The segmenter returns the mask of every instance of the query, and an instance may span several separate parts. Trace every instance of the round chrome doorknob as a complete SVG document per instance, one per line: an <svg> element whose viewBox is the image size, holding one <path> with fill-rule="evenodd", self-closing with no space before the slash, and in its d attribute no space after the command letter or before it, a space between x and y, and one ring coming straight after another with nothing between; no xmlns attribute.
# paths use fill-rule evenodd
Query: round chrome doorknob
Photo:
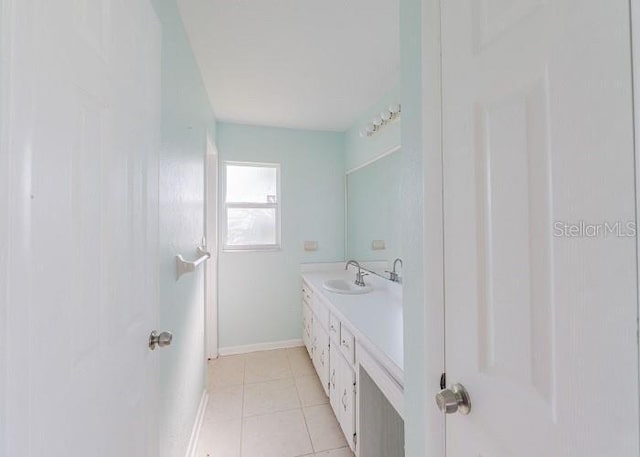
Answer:
<svg viewBox="0 0 640 457"><path fill-rule="evenodd" d="M156 346L163 347L168 346L171 344L173 336L170 332L163 332L158 334L155 330L151 332L149 339L149 349L154 350Z"/></svg>
<svg viewBox="0 0 640 457"><path fill-rule="evenodd" d="M458 412L461 414L465 415L469 414L471 407L470 399L467 391L461 384L455 384L448 389L444 389L437 394L435 398L438 408L445 414L452 414Z"/></svg>

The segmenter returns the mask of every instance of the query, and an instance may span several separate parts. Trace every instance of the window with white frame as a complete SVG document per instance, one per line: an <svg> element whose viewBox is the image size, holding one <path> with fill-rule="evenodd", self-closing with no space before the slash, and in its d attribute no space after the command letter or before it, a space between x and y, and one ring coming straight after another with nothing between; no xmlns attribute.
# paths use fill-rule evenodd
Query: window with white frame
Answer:
<svg viewBox="0 0 640 457"><path fill-rule="evenodd" d="M229 251L254 250L271 250L280 248L280 164L266 163L224 162L224 219L223 223L224 235L223 245L225 250Z"/></svg>

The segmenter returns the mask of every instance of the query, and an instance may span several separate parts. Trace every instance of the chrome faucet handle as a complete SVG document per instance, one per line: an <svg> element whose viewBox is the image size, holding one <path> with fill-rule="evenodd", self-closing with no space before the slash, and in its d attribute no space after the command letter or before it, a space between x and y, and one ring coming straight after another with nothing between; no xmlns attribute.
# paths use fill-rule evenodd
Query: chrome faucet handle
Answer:
<svg viewBox="0 0 640 457"><path fill-rule="evenodd" d="M368 276L370 274L365 272L364 272L359 269L357 273L356 272L356 277L355 284L358 286L363 287L366 285L364 281L364 276Z"/></svg>
<svg viewBox="0 0 640 457"><path fill-rule="evenodd" d="M399 282L399 277L398 272L385 270L385 272L389 274L389 280L393 282Z"/></svg>

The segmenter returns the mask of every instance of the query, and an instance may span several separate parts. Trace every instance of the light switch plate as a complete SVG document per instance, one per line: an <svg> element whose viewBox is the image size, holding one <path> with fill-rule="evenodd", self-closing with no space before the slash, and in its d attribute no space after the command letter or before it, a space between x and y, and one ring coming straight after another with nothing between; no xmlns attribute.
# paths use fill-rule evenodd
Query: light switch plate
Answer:
<svg viewBox="0 0 640 457"><path fill-rule="evenodd" d="M374 250L384 250L386 249L386 245L384 240L373 240L371 246L373 251Z"/></svg>

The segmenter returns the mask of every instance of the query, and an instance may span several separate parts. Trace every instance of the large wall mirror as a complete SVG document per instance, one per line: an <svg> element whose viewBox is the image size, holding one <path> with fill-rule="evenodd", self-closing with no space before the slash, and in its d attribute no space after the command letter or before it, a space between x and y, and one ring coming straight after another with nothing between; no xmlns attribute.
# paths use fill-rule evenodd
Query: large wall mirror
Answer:
<svg viewBox="0 0 640 457"><path fill-rule="evenodd" d="M389 268L395 259L402 257L401 244L401 169L402 151L397 147L394 151L368 164L348 173L346 179L347 223L347 258L362 261L386 261Z"/></svg>

